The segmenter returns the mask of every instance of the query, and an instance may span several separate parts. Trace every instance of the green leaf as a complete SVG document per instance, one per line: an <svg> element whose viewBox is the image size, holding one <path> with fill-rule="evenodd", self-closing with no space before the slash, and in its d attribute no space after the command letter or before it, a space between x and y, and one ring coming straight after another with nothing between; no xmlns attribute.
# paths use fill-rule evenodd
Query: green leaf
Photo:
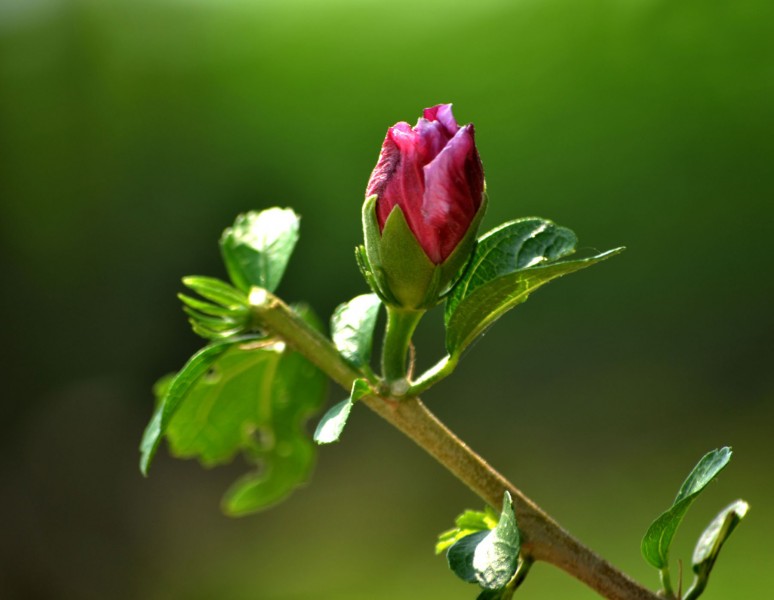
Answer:
<svg viewBox="0 0 774 600"><path fill-rule="evenodd" d="M366 247L368 260L380 284L385 296L396 298L398 306L405 308L423 308L436 304L441 273L437 267L427 256L409 227L402 209L397 204L388 215L380 234L377 224L366 229ZM375 224L375 208L366 209L372 213L371 221ZM363 207L370 206L368 200Z"/></svg>
<svg viewBox="0 0 774 600"><path fill-rule="evenodd" d="M520 548L520 537L512 505L510 494L505 492L502 511L496 527L490 531L479 531L463 538L450 547L447 556L450 568L459 577L465 581L478 584L489 590L497 590L505 587L517 571Z"/></svg>
<svg viewBox="0 0 774 600"><path fill-rule="evenodd" d="M528 218L509 222L489 232L480 239L469 265L447 298L445 307L446 345L450 355L458 356L466 347L506 312L526 300L533 291L556 278L590 266L621 252L624 248L618 248L584 259L569 261L553 262L575 251L576 238L573 232L544 219Z"/></svg>
<svg viewBox="0 0 774 600"><path fill-rule="evenodd" d="M320 371L299 354L285 350L278 365L269 394L271 406L269 419L258 423L256 431L261 432L260 445L253 443L245 445L245 455L257 463L257 470L239 479L225 494L222 505L225 513L234 516L240 516L266 508L282 500L296 488L307 480L314 464L315 448L304 427L308 418L319 410L326 396L327 380ZM261 396L260 400L266 400L266 396Z"/></svg>
<svg viewBox="0 0 774 600"><path fill-rule="evenodd" d="M240 515L262 509L282 499L306 479L313 463L315 448L303 430L306 419L320 408L325 396L326 380L322 373L300 355L288 349L280 341L252 337L228 340L208 346L195 355L167 386L160 384L156 387L164 395L143 438L141 468L145 474L162 436L167 437L172 455L183 458L196 458L207 467L229 462L238 454L243 454L247 462L256 465L256 470L239 480L225 495L223 507L227 514ZM309 321L312 315L301 313Z"/></svg>
<svg viewBox="0 0 774 600"><path fill-rule="evenodd" d="M183 303L183 309L190 317L189 321L195 333L207 339L214 340L223 339L248 332L251 328L251 316L246 295L228 284L214 278L194 276L183 278L184 284L212 302L207 302L182 294L177 295Z"/></svg>
<svg viewBox="0 0 774 600"><path fill-rule="evenodd" d="M314 435L314 440L319 444L328 444L338 441L345 426L354 403L358 400L372 392L367 381L363 379L356 379L353 384L350 397L338 403L329 409L323 416L317 426Z"/></svg>
<svg viewBox="0 0 774 600"><path fill-rule="evenodd" d="M228 308L199 300L181 293L176 296L187 306L187 307L206 315L217 317L230 317L233 313L233 309ZM244 311L248 310L245 306Z"/></svg>
<svg viewBox="0 0 774 600"><path fill-rule="evenodd" d="M233 309L245 308L248 307L248 302L247 295L236 289L230 285L216 278L201 276L187 276L182 279L182 283L203 297L226 308Z"/></svg>
<svg viewBox="0 0 774 600"><path fill-rule="evenodd" d="M722 546L739 523L746 515L749 509L749 504L742 500L737 500L720 512L702 533L698 541L693 554L693 570L697 574L707 577L712 569Z"/></svg>
<svg viewBox="0 0 774 600"><path fill-rule="evenodd" d="M250 287L256 286L265 288L272 292L278 287L299 236L299 216L292 210L275 207L258 212L248 212L237 217L233 226L225 230L220 241L221 252L229 275L235 286L244 292L248 291Z"/></svg>
<svg viewBox="0 0 774 600"><path fill-rule="evenodd" d="M436 554L440 554L447 549L457 541L463 538L479 531L493 529L497 524L499 517L490 507L486 507L485 512L471 510L467 510L460 515L455 520L456 527L441 533L438 538L435 548Z"/></svg>
<svg viewBox="0 0 774 600"><path fill-rule="evenodd" d="M656 519L648 529L641 543L641 551L646 561L658 569L664 569L668 567L668 557L670 545L677 529L689 508L698 495L718 474L729 463L732 452L729 447L724 447L708 453L699 461L683 483L671 507Z"/></svg>
<svg viewBox="0 0 774 600"><path fill-rule="evenodd" d="M317 426L313 436L314 440L317 444L328 444L338 441L347 421L353 405L352 399L348 398L332 406L323 416Z"/></svg>
<svg viewBox="0 0 774 600"><path fill-rule="evenodd" d="M456 310L457 305L477 288L495 278L504 275L545 262L555 260L574 252L577 238L571 230L556 225L549 220L530 217L507 222L486 233L479 239L473 256L467 268L446 303L446 319Z"/></svg>
<svg viewBox="0 0 774 600"><path fill-rule="evenodd" d="M332 339L336 347L346 360L358 367L368 365L371 355L373 336L375 326L381 301L376 294L364 294L338 306L335 310L331 320Z"/></svg>
<svg viewBox="0 0 774 600"><path fill-rule="evenodd" d="M144 433L140 448L141 452L140 468L143 475L147 475L151 463L162 437L166 430L172 417L183 399L199 380L204 376L219 357L227 351L230 347L251 341L255 338L235 338L209 345L196 353L172 379L166 377L157 383L156 389L164 395Z"/></svg>

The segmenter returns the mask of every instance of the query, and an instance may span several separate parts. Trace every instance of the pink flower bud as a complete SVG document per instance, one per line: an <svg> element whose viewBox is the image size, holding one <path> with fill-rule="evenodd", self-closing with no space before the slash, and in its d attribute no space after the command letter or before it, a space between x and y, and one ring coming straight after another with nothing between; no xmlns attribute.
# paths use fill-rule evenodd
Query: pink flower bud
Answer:
<svg viewBox="0 0 774 600"><path fill-rule="evenodd" d="M376 216L381 233L388 217L396 205L400 207L411 231L428 258L436 265L442 264L466 236L483 202L484 186L483 168L475 145L473 124L459 127L452 113L451 103L426 109L414 128L405 122L399 122L388 130L378 161L367 186L366 198L376 194Z"/></svg>

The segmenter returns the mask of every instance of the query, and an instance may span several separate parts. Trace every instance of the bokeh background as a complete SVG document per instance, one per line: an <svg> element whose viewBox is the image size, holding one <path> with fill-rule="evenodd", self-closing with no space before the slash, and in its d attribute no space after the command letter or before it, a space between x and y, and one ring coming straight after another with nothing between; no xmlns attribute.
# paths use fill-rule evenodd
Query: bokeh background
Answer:
<svg viewBox="0 0 774 600"><path fill-rule="evenodd" d="M0 162L3 380L0 410L0 597L5 599L330 600L475 597L475 589L457 580L432 550L435 536L465 507L480 508L480 501L367 409L355 413L341 443L321 450L312 482L274 510L234 521L219 514L219 496L244 468L240 464L208 471L193 462L173 461L162 451L149 480L139 476L137 445L152 408L151 383L183 362L202 343L188 328L175 296L184 274L224 275L217 248L219 234L241 210L290 205L303 215L302 238L280 292L287 300L309 300L321 316L365 288L353 260L364 188L387 126L399 120L414 121L424 106L453 101L460 122L475 122L491 199L484 230L510 218L539 214L575 229L584 249L630 248L621 257L550 285L508 316L467 354L456 376L431 391L425 400L452 428L574 533L633 576L655 587L658 578L639 556L639 536L673 496L689 468L707 450L729 443L736 451L731 465L696 504L680 531L674 557L689 561L694 539L716 511L741 496L753 510L723 551L705 598L769 599L773 588L774 328L772 222L774 215L774 4L767 0L391 0L1 0L0 5ZM595 595L553 567L538 565L522 588L525 599L592 599ZM439 316L425 322L417 340L420 364L428 365L441 355Z"/></svg>

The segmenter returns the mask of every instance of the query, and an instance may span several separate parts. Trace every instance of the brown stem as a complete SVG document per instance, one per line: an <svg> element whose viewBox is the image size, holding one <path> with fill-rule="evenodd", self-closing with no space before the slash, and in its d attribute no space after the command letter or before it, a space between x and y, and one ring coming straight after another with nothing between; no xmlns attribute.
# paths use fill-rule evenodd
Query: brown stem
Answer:
<svg viewBox="0 0 774 600"><path fill-rule="evenodd" d="M500 507L504 491L510 491L519 528L523 538L522 547L524 553L531 558L553 564L586 584L604 597L613 600L656 600L658 596L632 580L570 535L531 500L480 457L442 423L417 399L408 399L395 404L371 401L369 406L419 445L486 502L495 508Z"/></svg>
<svg viewBox="0 0 774 600"><path fill-rule="evenodd" d="M610 600L659 600L659 596L638 584L570 535L531 500L482 459L432 414L418 398L398 399L385 399L378 397L368 397L361 400L373 410L420 446L487 503L496 508L501 505L503 495L506 490L510 492L522 540L522 550L529 558L550 563L570 574ZM324 336L311 328L277 297L262 290L251 299L252 307L258 319L348 391L355 379L363 375L347 363Z"/></svg>

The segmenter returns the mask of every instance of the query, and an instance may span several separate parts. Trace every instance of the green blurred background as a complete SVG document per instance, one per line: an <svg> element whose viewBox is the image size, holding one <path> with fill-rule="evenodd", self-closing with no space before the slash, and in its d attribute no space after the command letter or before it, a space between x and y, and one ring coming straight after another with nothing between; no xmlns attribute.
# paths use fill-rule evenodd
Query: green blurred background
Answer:
<svg viewBox="0 0 774 600"><path fill-rule="evenodd" d="M475 589L455 579L432 550L434 538L464 507L479 508L481 502L407 441L366 410L357 411L340 444L322 449L311 483L274 510L234 521L219 514L219 497L243 466L205 471L194 462L172 461L163 450L149 480L139 476L137 444L152 407L150 387L155 378L178 368L201 343L188 329L175 295L185 274L223 275L216 238L241 210L290 205L303 215L302 238L280 292L287 300L307 299L325 317L338 303L365 290L353 260L364 188L387 127L400 119L414 122L423 107L453 101L460 122L474 121L491 197L484 230L518 216L543 215L577 231L584 249L630 248L619 258L551 285L507 317L468 353L456 376L429 392L425 400L453 429L575 534L639 580L655 587L658 577L639 556L639 538L654 516L667 507L687 471L705 451L729 443L737 451L731 466L698 502L681 529L674 558L689 560L694 538L717 510L741 496L753 510L725 548L705 597L709 600L772 597L774 350L772 219L774 215L774 5L768 0L519 0L357 2L351 0L0 0L0 162L3 374L0 500L0 595L3 599L324 600L475 597ZM595 595L554 568L538 564L522 589L525 599L592 599ZM438 316L424 324L417 342L423 366L441 356Z"/></svg>

